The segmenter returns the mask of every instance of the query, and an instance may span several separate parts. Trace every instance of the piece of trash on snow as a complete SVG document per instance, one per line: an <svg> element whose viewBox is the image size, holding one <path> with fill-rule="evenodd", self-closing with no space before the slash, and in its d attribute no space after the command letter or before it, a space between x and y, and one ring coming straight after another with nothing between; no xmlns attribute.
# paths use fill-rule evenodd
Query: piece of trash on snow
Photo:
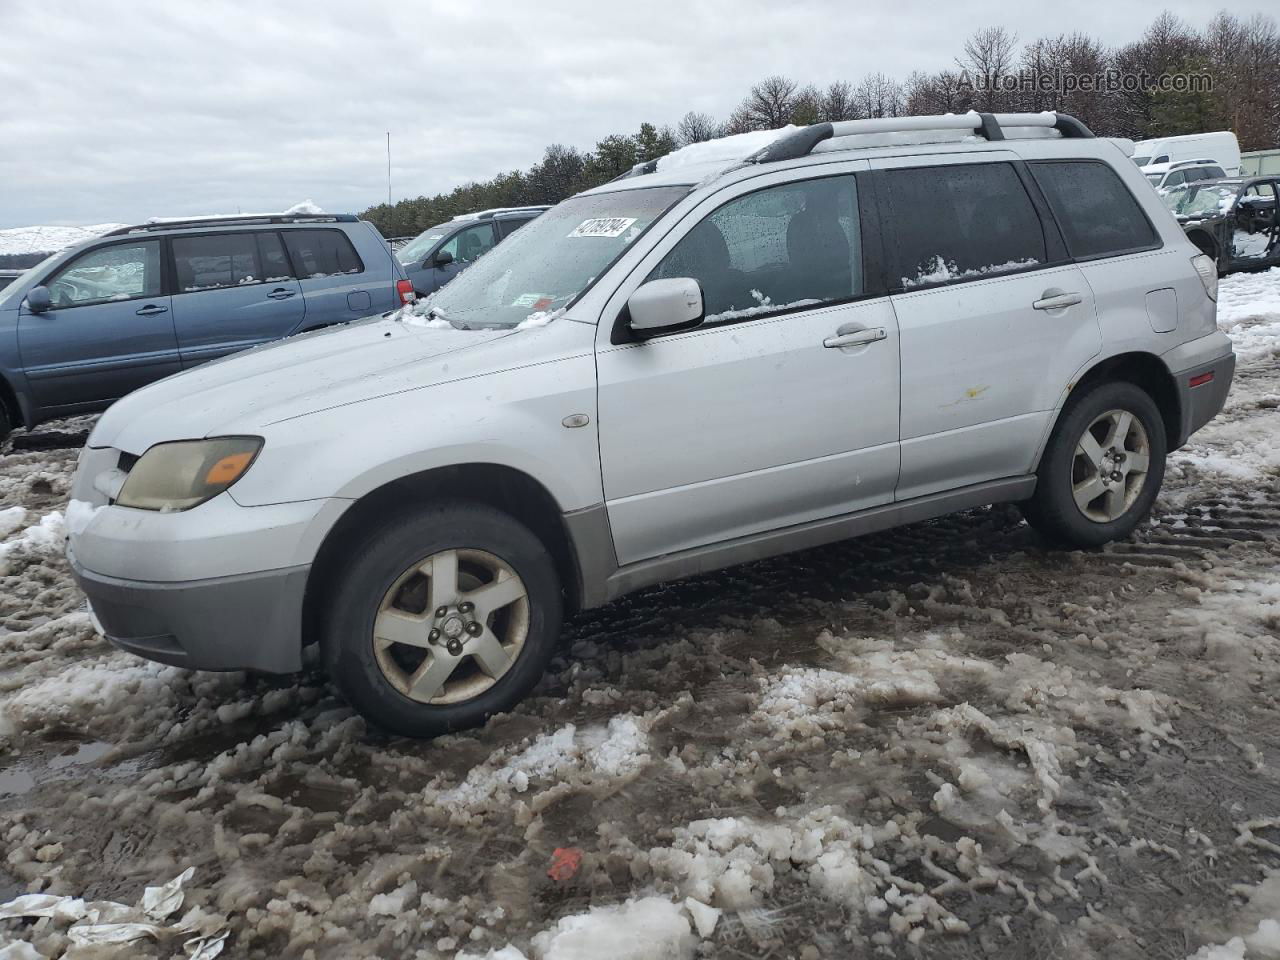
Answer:
<svg viewBox="0 0 1280 960"><path fill-rule="evenodd" d="M556 882L564 882L572 878L577 872L580 866L583 852L577 848L556 848L552 855L552 863L546 874Z"/></svg>
<svg viewBox="0 0 1280 960"><path fill-rule="evenodd" d="M44 894L25 894L0 906L0 919L7 919L24 917L35 918L49 918L69 922L79 919L85 915L86 906L84 899Z"/></svg>
<svg viewBox="0 0 1280 960"><path fill-rule="evenodd" d="M145 888L141 905L144 912L155 920L163 920L175 912L181 907L184 897L182 887L194 876L194 867L189 867L172 880L160 886L150 886Z"/></svg>
<svg viewBox="0 0 1280 960"><path fill-rule="evenodd" d="M221 954L229 935L229 931L224 931L212 936L198 937L187 940L182 947L190 960L211 960Z"/></svg>
<svg viewBox="0 0 1280 960"><path fill-rule="evenodd" d="M0 947L0 960L46 960L48 959L27 941L17 940Z"/></svg>
<svg viewBox="0 0 1280 960"><path fill-rule="evenodd" d="M87 946L109 944L124 944L148 937L155 937L165 929L153 923L137 922L115 922L113 923L78 923L68 928L67 935L76 946Z"/></svg>

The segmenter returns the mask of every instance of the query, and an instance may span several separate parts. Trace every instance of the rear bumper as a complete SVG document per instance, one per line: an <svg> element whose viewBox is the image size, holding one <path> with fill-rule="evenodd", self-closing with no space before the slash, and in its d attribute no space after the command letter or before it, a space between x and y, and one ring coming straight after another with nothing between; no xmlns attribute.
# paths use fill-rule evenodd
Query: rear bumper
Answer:
<svg viewBox="0 0 1280 960"><path fill-rule="evenodd" d="M1221 356L1174 373L1182 416L1182 434L1171 448L1181 447L1191 435L1215 417L1223 407L1231 385L1237 360L1232 351Z"/></svg>
<svg viewBox="0 0 1280 960"><path fill-rule="evenodd" d="M120 649L154 661L194 669L217 670L251 670L285 674L301 670L302 612L309 565L236 576L172 582L133 581L88 572L70 555L73 574L90 602L93 614L107 639Z"/></svg>

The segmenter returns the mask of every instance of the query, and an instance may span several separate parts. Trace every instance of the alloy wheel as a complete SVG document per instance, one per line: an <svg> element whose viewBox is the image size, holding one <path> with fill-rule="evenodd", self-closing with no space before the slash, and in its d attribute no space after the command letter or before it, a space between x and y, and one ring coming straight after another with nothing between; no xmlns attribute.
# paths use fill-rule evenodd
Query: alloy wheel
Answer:
<svg viewBox="0 0 1280 960"><path fill-rule="evenodd" d="M1085 517L1097 523L1109 523L1123 516L1139 497L1145 484L1150 462L1150 444L1147 432L1140 419L1128 410L1115 409L1101 414L1091 422L1077 442L1071 466L1072 495L1078 508Z"/></svg>
<svg viewBox="0 0 1280 960"><path fill-rule="evenodd" d="M385 678L400 693L419 703L454 704L471 699L492 687L514 664L529 633L529 597L522 579L507 563L485 550L455 549L432 554L404 571L384 594L375 617L372 638L376 661Z"/></svg>

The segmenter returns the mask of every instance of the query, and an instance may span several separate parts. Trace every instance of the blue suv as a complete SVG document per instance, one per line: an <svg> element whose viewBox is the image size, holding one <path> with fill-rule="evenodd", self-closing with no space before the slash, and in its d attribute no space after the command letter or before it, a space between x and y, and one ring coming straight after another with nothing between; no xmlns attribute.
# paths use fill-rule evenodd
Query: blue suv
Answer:
<svg viewBox="0 0 1280 960"><path fill-rule="evenodd" d="M549 209L546 205L529 207L497 208L458 217L446 223L430 227L411 240L396 248L395 256L406 271L418 296L427 296L446 284L456 275L519 228Z"/></svg>
<svg viewBox="0 0 1280 960"><path fill-rule="evenodd" d="M414 299L412 284L376 228L352 215L291 215L287 214L169 220L122 228L56 253L0 290L0 439L19 423L30 427L52 418L100 410L140 386L222 356L293 334L388 311Z"/></svg>

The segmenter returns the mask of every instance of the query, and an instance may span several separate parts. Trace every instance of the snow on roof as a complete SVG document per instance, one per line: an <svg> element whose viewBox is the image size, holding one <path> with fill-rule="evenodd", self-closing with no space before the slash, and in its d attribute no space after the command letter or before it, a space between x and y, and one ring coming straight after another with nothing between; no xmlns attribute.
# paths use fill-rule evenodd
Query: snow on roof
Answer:
<svg viewBox="0 0 1280 960"><path fill-rule="evenodd" d="M741 160L767 146L778 138L798 129L794 124L773 130L753 131L690 144L658 159L656 169L660 172L683 166L716 163L726 164Z"/></svg>

